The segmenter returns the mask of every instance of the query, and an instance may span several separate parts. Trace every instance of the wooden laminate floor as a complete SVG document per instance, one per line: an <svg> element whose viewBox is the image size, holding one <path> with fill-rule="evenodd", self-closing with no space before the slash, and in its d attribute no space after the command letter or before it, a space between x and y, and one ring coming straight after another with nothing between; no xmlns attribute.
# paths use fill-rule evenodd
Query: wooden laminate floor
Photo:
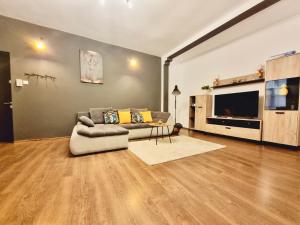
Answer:
<svg viewBox="0 0 300 225"><path fill-rule="evenodd" d="M192 136L206 140L226 145L225 149L215 151L155 166L148 166L127 150L76 157L70 157L68 150L68 139L64 139L22 142L11 144L0 144L0 225L20 224L51 225L137 225L192 224L215 225L219 224L254 225L279 225L300 224L300 152L269 146L258 145L254 143L200 134L192 134Z"/></svg>

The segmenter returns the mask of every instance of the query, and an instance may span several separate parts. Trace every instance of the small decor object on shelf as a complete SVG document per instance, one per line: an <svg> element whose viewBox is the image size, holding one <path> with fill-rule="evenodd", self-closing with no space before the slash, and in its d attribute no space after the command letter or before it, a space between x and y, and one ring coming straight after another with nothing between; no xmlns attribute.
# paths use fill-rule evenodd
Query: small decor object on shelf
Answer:
<svg viewBox="0 0 300 225"><path fill-rule="evenodd" d="M265 74L264 70L265 72L264 65L261 65L259 69L258 69L256 73L257 73L259 79L260 78L264 78L264 72Z"/></svg>
<svg viewBox="0 0 300 225"><path fill-rule="evenodd" d="M216 78L213 83L213 85L214 87L219 85L219 80L220 82L219 78Z"/></svg>
<svg viewBox="0 0 300 225"><path fill-rule="evenodd" d="M92 51L80 50L80 54L81 74L81 82L88 83L99 84L103 84L103 62L102 57L99 53Z"/></svg>
<svg viewBox="0 0 300 225"><path fill-rule="evenodd" d="M202 86L201 89L204 90L211 90L210 86L208 85L204 85L206 86Z"/></svg>
<svg viewBox="0 0 300 225"><path fill-rule="evenodd" d="M279 91L279 95L282 96L287 96L289 92L288 88L286 84L282 84L280 87Z"/></svg>

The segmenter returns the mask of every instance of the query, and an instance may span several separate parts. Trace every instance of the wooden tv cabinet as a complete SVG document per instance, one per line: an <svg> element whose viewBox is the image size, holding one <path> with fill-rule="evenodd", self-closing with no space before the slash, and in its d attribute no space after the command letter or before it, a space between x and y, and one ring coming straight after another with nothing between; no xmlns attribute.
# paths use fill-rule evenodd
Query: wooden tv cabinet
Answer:
<svg viewBox="0 0 300 225"><path fill-rule="evenodd" d="M281 108L269 109L265 108L263 114L264 125L263 134L263 141L268 142L287 145L296 147L300 146L300 109L299 105L300 99L300 86L298 81L298 90L295 86L291 88L287 87L288 92L286 94L282 94L281 97L288 96L292 89L296 94L295 90L297 90L296 100L298 99L297 103L293 108L279 109ZM300 79L300 53L294 55L271 60L267 61L266 68L266 84L269 82L275 82L279 80L286 79L296 78ZM285 100L290 103L290 100ZM268 96L265 97L267 100Z"/></svg>
<svg viewBox="0 0 300 225"><path fill-rule="evenodd" d="M207 119L207 123L205 128L205 132L206 132L223 135L240 138L258 141L261 141L262 137L262 120L248 119L226 118L212 117L208 117Z"/></svg>

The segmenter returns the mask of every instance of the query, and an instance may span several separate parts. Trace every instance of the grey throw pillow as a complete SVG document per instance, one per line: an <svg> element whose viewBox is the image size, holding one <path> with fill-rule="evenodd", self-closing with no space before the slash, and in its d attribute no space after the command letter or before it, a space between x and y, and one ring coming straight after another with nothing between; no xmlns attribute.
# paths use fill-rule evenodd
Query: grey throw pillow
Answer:
<svg viewBox="0 0 300 225"><path fill-rule="evenodd" d="M113 109L110 107L107 108L93 108L89 109L90 115L93 122L97 124L104 124L104 113L108 112L109 111Z"/></svg>
<svg viewBox="0 0 300 225"><path fill-rule="evenodd" d="M89 127L94 127L95 125L93 121L89 118L86 116L82 116L77 119L83 124Z"/></svg>

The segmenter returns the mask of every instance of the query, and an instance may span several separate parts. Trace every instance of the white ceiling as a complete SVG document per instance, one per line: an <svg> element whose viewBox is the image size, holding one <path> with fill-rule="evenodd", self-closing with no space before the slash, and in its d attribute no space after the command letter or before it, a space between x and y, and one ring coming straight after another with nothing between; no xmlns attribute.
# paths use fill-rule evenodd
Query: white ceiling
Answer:
<svg viewBox="0 0 300 225"><path fill-rule="evenodd" d="M212 23L250 0L161 0L132 0L133 8L129 9L124 0L10 0L0 0L0 14L6 16L67 32L90 38L96 40L155 55L161 56L168 52ZM104 1L106 4L100 4Z"/></svg>
<svg viewBox="0 0 300 225"><path fill-rule="evenodd" d="M283 0L274 5L240 23L229 29L214 37L202 44L197 46L191 50L176 58L172 63L181 63L190 60L220 47L249 35L259 30L265 29L275 24L295 16L300 15L300 0Z"/></svg>

